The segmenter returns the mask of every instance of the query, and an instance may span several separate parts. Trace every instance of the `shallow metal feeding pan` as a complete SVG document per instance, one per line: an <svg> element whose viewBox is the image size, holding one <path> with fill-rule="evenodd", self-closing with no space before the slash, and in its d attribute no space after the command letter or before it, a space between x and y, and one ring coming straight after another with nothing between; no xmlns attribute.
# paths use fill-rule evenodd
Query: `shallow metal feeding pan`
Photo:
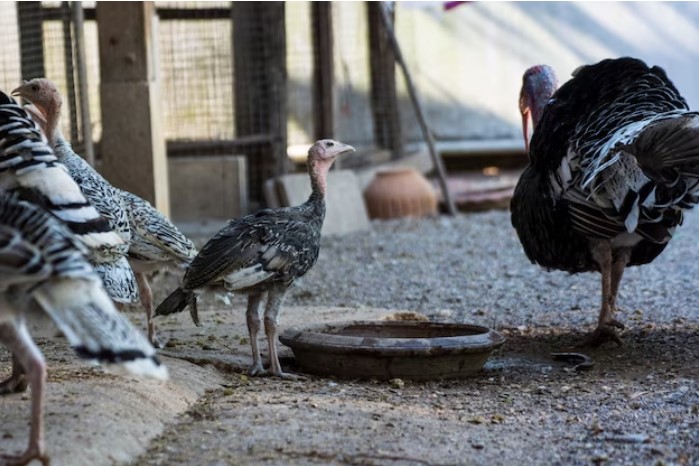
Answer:
<svg viewBox="0 0 699 466"><path fill-rule="evenodd" d="M372 378L383 380L398 378L417 380L450 379L465 377L480 371L493 350L502 345L505 339L502 335L486 327L464 324L415 321L347 321L294 327L285 331L280 337L282 343L291 348L303 372L319 375L332 375L344 378Z"/></svg>

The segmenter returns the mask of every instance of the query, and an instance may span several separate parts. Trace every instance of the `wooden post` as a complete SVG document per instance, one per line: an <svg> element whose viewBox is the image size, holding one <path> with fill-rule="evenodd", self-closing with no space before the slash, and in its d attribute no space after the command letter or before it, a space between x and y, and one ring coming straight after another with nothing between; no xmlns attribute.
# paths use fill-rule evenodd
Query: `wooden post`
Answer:
<svg viewBox="0 0 699 466"><path fill-rule="evenodd" d="M66 77L66 81L69 112L70 132L70 140L74 147L77 153L82 153L83 149L79 144L78 124L74 72L73 47L72 30L71 26L72 22L72 14L70 5L68 1L63 1L60 8L63 37L64 62Z"/></svg>
<svg viewBox="0 0 699 466"><path fill-rule="evenodd" d="M45 77L43 45L43 36L42 5L40 1L27 1L25 2L17 2L17 17L19 29L21 71L22 79L28 80L39 77Z"/></svg>
<svg viewBox="0 0 699 466"><path fill-rule="evenodd" d="M116 186L134 193L146 199L167 215L169 211L169 190L165 142L162 127L162 104L153 55L155 37L152 30L155 12L154 2L97 2L96 15L99 28L100 74L101 78L100 89L103 132L101 143L102 171L105 177Z"/></svg>
<svg viewBox="0 0 699 466"><path fill-rule="evenodd" d="M77 77L78 97L80 116L82 143L82 154L86 161L94 167L95 163L91 121L89 107L89 102L87 78L86 59L84 43L84 21L83 6L81 1L73 1L71 7L74 36L74 53L75 67L77 70Z"/></svg>
<svg viewBox="0 0 699 466"><path fill-rule="evenodd" d="M314 140L333 138L334 132L334 94L333 37L332 2L318 1L311 3L311 16L313 47L313 86Z"/></svg>
<svg viewBox="0 0 699 466"><path fill-rule="evenodd" d="M250 197L253 202L262 202L264 180L289 172L290 163L286 152L287 146L287 83L285 17L284 2L233 2L232 13L233 22L234 78L234 103L236 138L258 137L264 142L245 145L242 150L248 159Z"/></svg>
<svg viewBox="0 0 699 466"><path fill-rule="evenodd" d="M381 15L382 2L367 2L367 12L369 31L369 44L371 79L371 101L375 143L378 147L391 150L391 156L393 160L400 159L403 155L403 142L397 94L395 73L396 65L395 55L386 32ZM392 24L394 20L394 14L392 10L389 16Z"/></svg>

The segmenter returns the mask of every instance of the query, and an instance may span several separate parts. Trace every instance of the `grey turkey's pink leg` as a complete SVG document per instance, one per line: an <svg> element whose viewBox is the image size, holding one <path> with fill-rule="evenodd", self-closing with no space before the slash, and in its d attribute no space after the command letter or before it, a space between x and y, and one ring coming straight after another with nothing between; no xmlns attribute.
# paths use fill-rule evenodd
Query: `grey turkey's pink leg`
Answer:
<svg viewBox="0 0 699 466"><path fill-rule="evenodd" d="M141 303L146 312L147 322L147 331L148 339L155 348L161 348L162 346L157 337L155 325L153 318L153 311L152 292L145 274L146 273L138 272L135 275L137 281Z"/></svg>
<svg viewBox="0 0 699 466"><path fill-rule="evenodd" d="M26 371L29 384L31 388L31 425L28 446L25 452L19 456L3 455L9 465L17 466L26 465L36 459L40 461L45 466L49 464L49 458L46 454L44 444L43 416L44 406L44 391L46 379L46 365L43 357L31 338L23 322L19 321L0 325L0 339L17 358Z"/></svg>
<svg viewBox="0 0 699 466"><path fill-rule="evenodd" d="M23 368L17 357L13 353L12 358L12 372L10 377L0 383L0 395L3 395L15 393L20 393L26 391L28 384L27 378Z"/></svg>
<svg viewBox="0 0 699 466"><path fill-rule="evenodd" d="M277 377L288 379L298 379L303 377L293 374L286 373L282 371L278 356L277 347L278 325L278 316L286 294L287 289L274 289L269 291L269 295L264 315L265 330L268 342L270 359L270 372Z"/></svg>
<svg viewBox="0 0 699 466"><path fill-rule="evenodd" d="M260 375L265 373L259 349L258 336L260 328L260 322L259 309L262 296L261 294L249 294L246 314L246 318L252 352L253 362L248 371L250 375Z"/></svg>

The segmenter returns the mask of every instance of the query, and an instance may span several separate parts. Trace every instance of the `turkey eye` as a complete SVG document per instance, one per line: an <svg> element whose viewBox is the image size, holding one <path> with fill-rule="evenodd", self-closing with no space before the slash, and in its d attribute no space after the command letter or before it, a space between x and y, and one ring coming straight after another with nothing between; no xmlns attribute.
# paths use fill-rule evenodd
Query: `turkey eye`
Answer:
<svg viewBox="0 0 699 466"><path fill-rule="evenodd" d="M328 142L327 144L326 142L326 147L333 147L334 145L334 143L332 142Z"/></svg>
<svg viewBox="0 0 699 466"><path fill-rule="evenodd" d="M32 88L33 91L37 91L39 90L38 85L33 85Z"/></svg>

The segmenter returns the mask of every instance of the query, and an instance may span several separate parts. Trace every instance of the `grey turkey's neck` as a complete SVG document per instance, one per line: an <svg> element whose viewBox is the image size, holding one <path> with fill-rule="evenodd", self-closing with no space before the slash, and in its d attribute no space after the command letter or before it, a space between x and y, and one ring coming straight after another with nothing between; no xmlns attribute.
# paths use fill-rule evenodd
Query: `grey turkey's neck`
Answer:
<svg viewBox="0 0 699 466"><path fill-rule="evenodd" d="M333 161L323 160L308 159L308 169L312 191L308 202L320 202L324 203L327 187L327 176Z"/></svg>

